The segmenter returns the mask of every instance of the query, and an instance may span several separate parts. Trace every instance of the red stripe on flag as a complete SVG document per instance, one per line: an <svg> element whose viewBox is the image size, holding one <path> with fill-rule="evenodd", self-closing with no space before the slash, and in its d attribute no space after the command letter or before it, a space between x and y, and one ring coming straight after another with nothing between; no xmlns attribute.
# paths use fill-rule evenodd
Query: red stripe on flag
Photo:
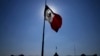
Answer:
<svg viewBox="0 0 100 56"><path fill-rule="evenodd" d="M58 14L56 14L54 13L53 21L51 23L51 27L54 31L58 32L58 31L62 24L62 19L60 15Z"/></svg>

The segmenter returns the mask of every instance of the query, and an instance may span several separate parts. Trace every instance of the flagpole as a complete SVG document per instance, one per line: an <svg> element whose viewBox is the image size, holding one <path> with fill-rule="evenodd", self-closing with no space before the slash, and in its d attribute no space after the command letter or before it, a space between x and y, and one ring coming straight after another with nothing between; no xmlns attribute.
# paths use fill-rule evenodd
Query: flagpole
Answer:
<svg viewBox="0 0 100 56"><path fill-rule="evenodd" d="M42 47L41 56L44 56L44 41L45 29L45 18L44 20L43 27L43 31L42 42Z"/></svg>
<svg viewBox="0 0 100 56"><path fill-rule="evenodd" d="M43 31L42 42L42 47L41 56L44 56L44 41L45 29L45 15L44 17L43 27ZM45 1L45 7L46 5L46 0Z"/></svg>

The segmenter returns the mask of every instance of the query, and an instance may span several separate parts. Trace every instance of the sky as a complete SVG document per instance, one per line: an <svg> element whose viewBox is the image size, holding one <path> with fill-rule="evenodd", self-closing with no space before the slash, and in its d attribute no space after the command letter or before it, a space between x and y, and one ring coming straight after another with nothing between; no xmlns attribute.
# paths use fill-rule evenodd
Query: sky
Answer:
<svg viewBox="0 0 100 56"><path fill-rule="evenodd" d="M50 24L46 21L45 26L45 40L44 51L44 55L53 56L56 51L58 51L57 52L60 56L71 55L75 55L73 54L80 55L83 53L87 55L92 55L96 53L98 55L100 55L100 1L98 0L47 0L47 4L55 13L59 14L62 18L62 26L57 33L51 29L51 28ZM44 13L43 15L44 9L44 5L45 7L44 1L46 0L0 0L0 56L8 56L12 54L17 55L21 54L28 55L36 55L40 56L41 55L42 41L43 25ZM57 46L57 50L56 50L56 46Z"/></svg>

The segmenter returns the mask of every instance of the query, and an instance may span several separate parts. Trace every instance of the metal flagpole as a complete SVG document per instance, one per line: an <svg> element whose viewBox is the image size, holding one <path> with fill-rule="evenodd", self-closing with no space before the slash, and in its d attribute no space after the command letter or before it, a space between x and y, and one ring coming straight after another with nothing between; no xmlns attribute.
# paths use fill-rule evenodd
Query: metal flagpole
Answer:
<svg viewBox="0 0 100 56"><path fill-rule="evenodd" d="M44 18L43 28L43 32L42 43L42 47L41 56L44 56L44 40L45 28L45 20Z"/></svg>
<svg viewBox="0 0 100 56"><path fill-rule="evenodd" d="M41 56L44 56L44 41L45 29L45 17L44 15L44 20L43 27L43 31L42 42L42 47ZM46 0L45 1L45 7L46 5Z"/></svg>

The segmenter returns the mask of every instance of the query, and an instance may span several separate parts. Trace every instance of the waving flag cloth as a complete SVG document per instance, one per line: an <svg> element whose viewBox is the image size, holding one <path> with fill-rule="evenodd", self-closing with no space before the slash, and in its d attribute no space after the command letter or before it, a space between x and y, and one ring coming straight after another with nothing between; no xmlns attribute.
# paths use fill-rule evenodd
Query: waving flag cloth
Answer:
<svg viewBox="0 0 100 56"><path fill-rule="evenodd" d="M46 5L45 4L45 9L44 14L45 20L46 20L50 23L51 27L54 31L58 32L58 31L61 27L62 23L62 19L60 15L55 13Z"/></svg>

